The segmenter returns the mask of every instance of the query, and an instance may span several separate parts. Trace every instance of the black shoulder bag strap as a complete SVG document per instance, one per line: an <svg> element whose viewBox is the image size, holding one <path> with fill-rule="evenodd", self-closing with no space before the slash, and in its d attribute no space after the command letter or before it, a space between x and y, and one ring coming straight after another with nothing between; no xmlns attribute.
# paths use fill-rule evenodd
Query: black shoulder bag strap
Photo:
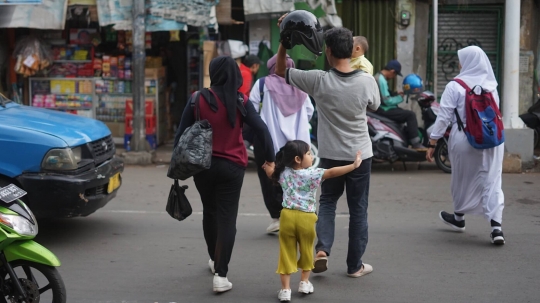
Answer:
<svg viewBox="0 0 540 303"><path fill-rule="evenodd" d="M200 107L199 103L200 99L200 91L196 91L192 100L191 101L191 106L194 107L195 111L195 113L196 121L200 121Z"/></svg>
<svg viewBox="0 0 540 303"><path fill-rule="evenodd" d="M265 81L265 77L263 77L259 79L259 84L260 102L258 111L259 115L262 109L264 96L264 89Z"/></svg>

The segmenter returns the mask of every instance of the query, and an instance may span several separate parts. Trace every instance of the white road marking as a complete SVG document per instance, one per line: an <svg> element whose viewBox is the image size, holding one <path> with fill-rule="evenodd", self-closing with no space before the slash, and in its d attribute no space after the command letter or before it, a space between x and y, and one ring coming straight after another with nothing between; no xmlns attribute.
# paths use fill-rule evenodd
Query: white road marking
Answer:
<svg viewBox="0 0 540 303"><path fill-rule="evenodd" d="M132 214L139 214L143 215L150 214L167 214L167 212L163 211L150 211L128 210L102 210L98 212L102 212L109 213ZM238 216L245 217L267 217L270 215L267 213L238 213ZM350 216L347 214L337 214L336 217L341 218L347 218ZM193 212L192 215L201 215L204 213L200 212Z"/></svg>

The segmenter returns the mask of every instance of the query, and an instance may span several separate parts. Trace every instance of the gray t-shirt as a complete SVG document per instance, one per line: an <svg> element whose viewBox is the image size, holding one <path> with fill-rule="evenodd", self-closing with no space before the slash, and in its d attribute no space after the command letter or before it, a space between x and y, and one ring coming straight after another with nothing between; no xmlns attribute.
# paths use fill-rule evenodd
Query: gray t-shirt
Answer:
<svg viewBox="0 0 540 303"><path fill-rule="evenodd" d="M372 146L367 125L366 108L368 107L372 110L377 110L380 104L380 93L375 79L369 74L358 70L348 73L343 73L333 68L327 72L319 70L304 71L292 68L288 68L286 74L286 82L296 87L310 95L315 99L319 119L317 136L320 157L335 160L354 161L357 150L362 151L362 159L373 157Z"/></svg>

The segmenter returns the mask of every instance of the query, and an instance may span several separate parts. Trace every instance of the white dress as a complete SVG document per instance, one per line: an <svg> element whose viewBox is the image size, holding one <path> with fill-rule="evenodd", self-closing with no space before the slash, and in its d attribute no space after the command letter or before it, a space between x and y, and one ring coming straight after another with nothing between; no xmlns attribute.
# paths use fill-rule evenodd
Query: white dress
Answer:
<svg viewBox="0 0 540 303"><path fill-rule="evenodd" d="M260 112L262 120L266 123L274 144L274 149L276 153L289 141L296 140L300 140L310 144L310 126L309 122L314 112L314 108L308 95L302 107L298 112L286 117L281 112L274 102L265 84L263 89L264 93L263 107ZM260 103L259 80L257 80L251 90L249 99L253 104L256 110L259 110Z"/></svg>
<svg viewBox="0 0 540 303"><path fill-rule="evenodd" d="M465 90L457 82L451 81L446 87L441 99L441 108L432 132L429 138L436 139L443 137L448 125L453 124L448 144L449 150L449 156L452 168L451 183L451 189L455 212L459 213L484 215L486 219L502 223L502 215L504 207L504 195L501 187L502 167L504 152L504 143L494 148L488 149L475 149L470 145L464 132L458 130L457 120L454 113L456 107L461 119L466 125L465 106ZM500 97L495 89L492 93L498 105Z"/></svg>

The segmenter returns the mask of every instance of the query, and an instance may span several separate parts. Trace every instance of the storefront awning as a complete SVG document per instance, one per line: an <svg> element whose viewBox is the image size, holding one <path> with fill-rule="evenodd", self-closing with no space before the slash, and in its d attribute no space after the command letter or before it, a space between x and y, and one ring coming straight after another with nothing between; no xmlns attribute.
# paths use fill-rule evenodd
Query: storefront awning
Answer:
<svg viewBox="0 0 540 303"><path fill-rule="evenodd" d="M271 19L278 18L285 13L295 10L301 9L308 10L315 14L319 19L322 26L341 27L342 23L341 19L337 14L335 6L335 0L317 0L291 1L278 1L256 0L243 0L244 12L246 21L250 21L262 19Z"/></svg>

